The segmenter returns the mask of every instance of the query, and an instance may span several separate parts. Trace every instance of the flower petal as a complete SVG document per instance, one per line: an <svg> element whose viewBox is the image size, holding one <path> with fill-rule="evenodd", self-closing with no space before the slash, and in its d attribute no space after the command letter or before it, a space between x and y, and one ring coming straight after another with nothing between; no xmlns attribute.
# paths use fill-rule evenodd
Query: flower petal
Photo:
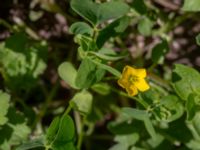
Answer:
<svg viewBox="0 0 200 150"><path fill-rule="evenodd" d="M140 78L139 81L134 83L138 90L143 91L141 92L148 90L150 87L147 82L143 79Z"/></svg>
<svg viewBox="0 0 200 150"><path fill-rule="evenodd" d="M138 94L138 92L137 88L133 85L132 85L128 87L127 86L126 90L129 96L134 96Z"/></svg>
<svg viewBox="0 0 200 150"><path fill-rule="evenodd" d="M126 88L128 84L127 81L128 80L126 80L122 78L118 80L118 83L121 87Z"/></svg>
<svg viewBox="0 0 200 150"><path fill-rule="evenodd" d="M135 69L136 73L135 72L136 76L137 76L141 78L145 78L146 76L146 69Z"/></svg>
<svg viewBox="0 0 200 150"><path fill-rule="evenodd" d="M122 74L122 78L126 80L128 80L128 79L130 75L131 73L132 75L132 70L133 68L127 65L127 66L124 67Z"/></svg>

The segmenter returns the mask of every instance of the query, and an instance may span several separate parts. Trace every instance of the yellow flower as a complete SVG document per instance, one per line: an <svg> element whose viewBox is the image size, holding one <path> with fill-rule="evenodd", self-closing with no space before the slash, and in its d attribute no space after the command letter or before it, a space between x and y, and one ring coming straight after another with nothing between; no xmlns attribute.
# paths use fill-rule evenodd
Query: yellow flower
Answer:
<svg viewBox="0 0 200 150"><path fill-rule="evenodd" d="M127 93L131 96L134 96L138 94L138 90L143 92L149 89L150 88L148 84L145 80L144 78L146 77L146 70L144 69L136 69L130 66L125 66L123 70L121 78L118 80L118 84L122 87L126 89Z"/></svg>

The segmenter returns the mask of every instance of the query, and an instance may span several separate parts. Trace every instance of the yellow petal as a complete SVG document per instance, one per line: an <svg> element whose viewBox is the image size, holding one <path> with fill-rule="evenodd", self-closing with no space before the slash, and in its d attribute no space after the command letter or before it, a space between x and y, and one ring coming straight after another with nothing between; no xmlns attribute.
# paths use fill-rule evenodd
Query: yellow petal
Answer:
<svg viewBox="0 0 200 150"><path fill-rule="evenodd" d="M123 74L125 74L129 76L131 74L135 76L137 76L141 78L145 78L146 76L146 69L136 69L130 66L125 66L124 71L123 69Z"/></svg>
<svg viewBox="0 0 200 150"><path fill-rule="evenodd" d="M139 81L134 83L138 90L143 91L141 92L148 90L150 87L147 82L143 79L140 78Z"/></svg>
<svg viewBox="0 0 200 150"><path fill-rule="evenodd" d="M133 85L132 85L128 87L127 86L126 90L129 96L134 96L138 94L138 92L137 88Z"/></svg>
<svg viewBox="0 0 200 150"><path fill-rule="evenodd" d="M128 83L127 84L127 80L126 80L122 78L118 80L118 83L121 87L126 88Z"/></svg>
<svg viewBox="0 0 200 150"><path fill-rule="evenodd" d="M129 66L125 66L122 73L122 78L126 80L128 80L129 77L132 72L132 70L133 68Z"/></svg>
<svg viewBox="0 0 200 150"><path fill-rule="evenodd" d="M146 69L135 69L136 73L135 73L138 77L143 78L147 77L146 76Z"/></svg>

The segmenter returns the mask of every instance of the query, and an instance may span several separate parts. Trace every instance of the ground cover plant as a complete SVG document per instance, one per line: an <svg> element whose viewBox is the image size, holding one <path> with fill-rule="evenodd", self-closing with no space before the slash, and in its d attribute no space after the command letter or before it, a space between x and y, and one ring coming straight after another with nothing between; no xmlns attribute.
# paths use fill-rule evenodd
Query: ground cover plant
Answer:
<svg viewBox="0 0 200 150"><path fill-rule="evenodd" d="M200 149L200 50L200 16L200 0L172 0L166 1L158 0L31 0L8 0L0 2L0 150L81 150L196 150Z"/></svg>

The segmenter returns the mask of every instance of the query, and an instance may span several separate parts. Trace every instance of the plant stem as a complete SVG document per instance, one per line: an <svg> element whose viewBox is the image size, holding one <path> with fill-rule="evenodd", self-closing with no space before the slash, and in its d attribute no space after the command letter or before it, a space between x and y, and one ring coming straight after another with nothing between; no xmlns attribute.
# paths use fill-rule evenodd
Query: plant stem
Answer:
<svg viewBox="0 0 200 150"><path fill-rule="evenodd" d="M120 95L124 96L137 101L138 102L146 109L148 109L149 106L148 103L147 104L144 100L137 97L130 96L124 92L121 91L114 88L111 88L111 90L119 94Z"/></svg>
<svg viewBox="0 0 200 150"><path fill-rule="evenodd" d="M36 128L35 127L40 120L42 119L46 112L48 108L48 107L56 93L59 86L59 82L57 81L53 88L51 90L48 96L45 101L45 103L44 103L42 108L38 115L37 116L32 126L32 128Z"/></svg>
<svg viewBox="0 0 200 150"><path fill-rule="evenodd" d="M78 134L77 149L80 150L81 150L81 146L83 141L84 131L84 125L85 119L84 117L82 121L80 115L76 110L74 113L76 124L76 126Z"/></svg>
<svg viewBox="0 0 200 150"><path fill-rule="evenodd" d="M72 108L70 104L65 111L63 115L68 115L68 114L71 110Z"/></svg>
<svg viewBox="0 0 200 150"><path fill-rule="evenodd" d="M6 21L2 19L0 19L0 25L2 25L7 28L11 31L13 31L13 27Z"/></svg>

